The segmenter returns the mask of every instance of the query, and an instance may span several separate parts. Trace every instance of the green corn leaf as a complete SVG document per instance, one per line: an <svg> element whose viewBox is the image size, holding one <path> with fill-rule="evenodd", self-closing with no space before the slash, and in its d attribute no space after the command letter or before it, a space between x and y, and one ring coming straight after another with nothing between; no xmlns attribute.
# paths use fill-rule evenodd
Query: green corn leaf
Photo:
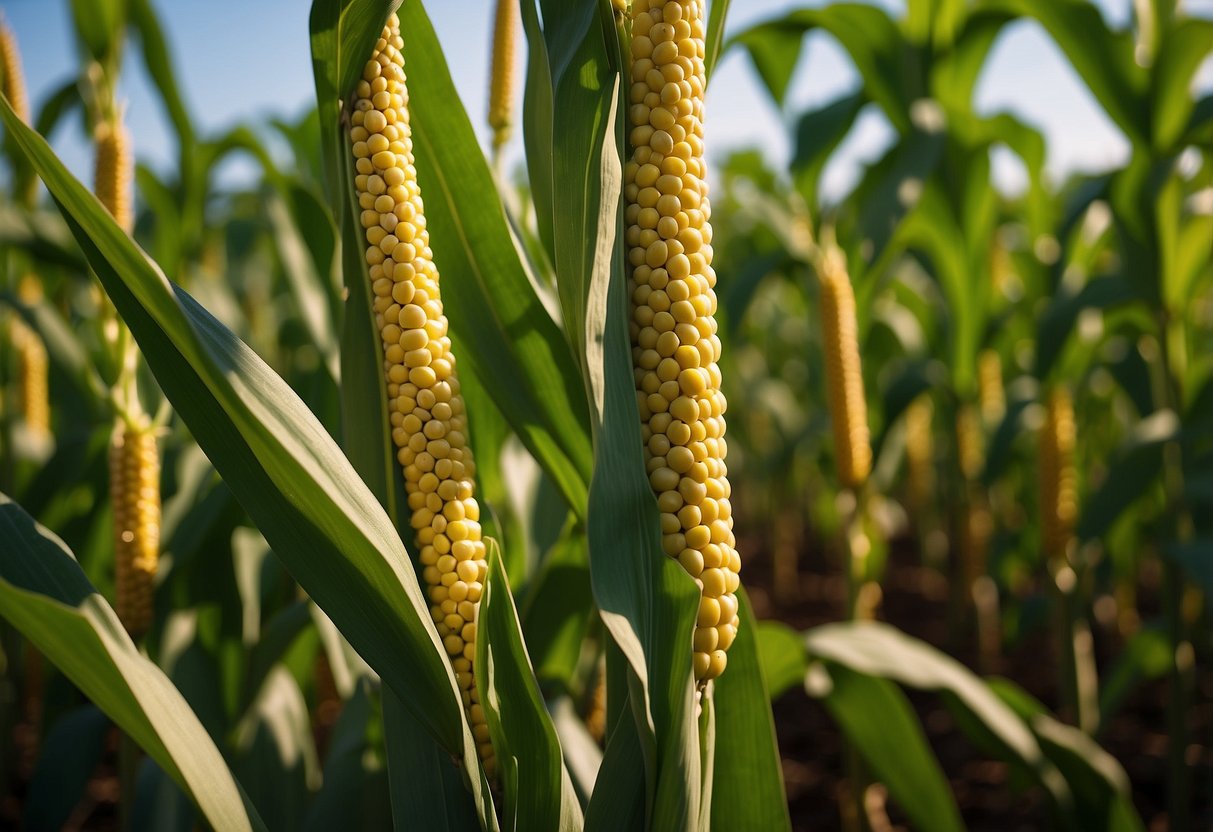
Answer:
<svg viewBox="0 0 1213 832"><path fill-rule="evenodd" d="M252 830L266 828L193 711L167 677L134 646L110 606L93 588L68 549L58 538L39 526L5 495L0 494L0 608L5 618L147 752L191 798L215 828Z"/></svg>
<svg viewBox="0 0 1213 832"><path fill-rule="evenodd" d="M923 93L921 79L916 76L914 67L918 58L896 23L881 9L864 3L836 3L821 9L798 9L781 18L758 24L734 36L726 45L726 49L739 45L747 49L755 67L777 105L782 106L801 52L803 37L818 27L833 35L848 52L862 79L866 96L880 105L897 131L906 135L911 129L910 107Z"/></svg>
<svg viewBox="0 0 1213 832"><path fill-rule="evenodd" d="M1005 679L990 679L989 687L1028 724L1048 756L1066 777L1073 790L1076 803L1077 828L1096 832L1103 829L1112 832L1142 832L1145 828L1133 805L1132 792L1127 775L1118 761L1081 730L1062 723L1050 716L1046 708L1013 682Z"/></svg>
<svg viewBox="0 0 1213 832"><path fill-rule="evenodd" d="M806 112L798 119L795 131L796 142L791 167L797 187L812 211L820 208L818 189L821 175L828 160L851 129L860 111L867 100L862 91L840 98L821 108Z"/></svg>
<svg viewBox="0 0 1213 832"><path fill-rule="evenodd" d="M503 826L505 830L553 829L564 832L583 828L582 811L564 763L560 743L535 679L497 545L489 540L489 570L477 618L475 680L490 733L504 793Z"/></svg>
<svg viewBox="0 0 1213 832"><path fill-rule="evenodd" d="M760 657L758 626L745 591L738 591L740 625L737 637L729 651L727 671L715 682L711 699L715 709L715 737L713 782L720 788L704 790L710 797L713 828L736 829L790 830L791 826L768 690ZM803 648L797 643L794 648L803 656Z"/></svg>
<svg viewBox="0 0 1213 832"><path fill-rule="evenodd" d="M177 133L183 165L188 166L187 160L193 148L195 132L178 83L170 55L171 50L166 40L158 18L150 0L127 0L129 21L138 34L148 77L156 87Z"/></svg>
<svg viewBox="0 0 1213 832"><path fill-rule="evenodd" d="M462 715L454 679L407 554L387 515L321 426L294 393L251 350L179 288L174 288L119 228L97 200L65 170L44 142L18 121L5 102L0 113L56 199L77 240L142 349L149 367L201 446L286 566L340 627L351 643L410 707L448 751L474 761L475 749Z"/></svg>
<svg viewBox="0 0 1213 832"><path fill-rule="evenodd" d="M478 819L477 807L462 784L460 772L454 767L450 758L432 738L418 719L389 691L384 691L383 708L384 729L387 747L392 813L395 830L422 829L438 832L473 832L478 829L497 829L496 817L489 813L483 826Z"/></svg>
<svg viewBox="0 0 1213 832"><path fill-rule="evenodd" d="M436 264L444 275L443 300L459 360L468 361L520 439L558 485L573 512L584 513L591 454L583 384L565 338L547 312L517 251L495 184L454 87L436 35L420 2L404 4L401 15L416 163Z"/></svg>
<svg viewBox="0 0 1213 832"><path fill-rule="evenodd" d="M848 742L859 751L875 779L887 786L891 798L905 813L915 828L938 830L964 830L964 825L950 787L907 698L896 685L882 678L862 674L841 666L833 666L828 670L819 666L809 672L806 683L811 693L821 699L832 716L841 726Z"/></svg>
<svg viewBox="0 0 1213 832"><path fill-rule="evenodd" d="M713 70L721 52L724 36L726 19L731 0L711 0L709 4L707 25L705 35L705 49L704 64L705 76L710 80Z"/></svg>
<svg viewBox="0 0 1213 832"><path fill-rule="evenodd" d="M1213 52L1213 20L1187 18L1178 21L1166 31L1151 75L1152 133L1153 147L1164 154L1173 151L1186 128L1193 111L1195 102L1192 92L1192 79L1199 67Z"/></svg>
<svg viewBox="0 0 1213 832"><path fill-rule="evenodd" d="M1038 741L1024 721L1002 702L983 681L958 662L932 647L885 624L859 622L824 625L805 632L805 644L810 657L869 676L894 682L904 686L938 692L957 718L963 730L985 751L1012 763L1044 787L1063 817L1074 817L1073 793L1062 774L1043 752Z"/></svg>
<svg viewBox="0 0 1213 832"><path fill-rule="evenodd" d="M29 829L62 829L77 806L105 752L106 740L111 727L110 719L94 705L87 704L63 715L51 725L40 744L38 760L31 776L22 819L23 827Z"/></svg>
<svg viewBox="0 0 1213 832"><path fill-rule="evenodd" d="M1180 426L1178 417L1171 410L1158 411L1142 420L1135 426L1126 441L1111 455L1106 476L1102 483L1089 494L1080 511L1076 535L1084 542L1104 535L1122 513L1157 482L1163 466L1163 446L1178 438Z"/></svg>
<svg viewBox="0 0 1213 832"><path fill-rule="evenodd" d="M257 697L236 730L233 765L249 793L266 817L268 826L275 829L297 829L301 826L309 796L320 784L320 772L307 703L298 684L285 667L279 665L268 676Z"/></svg>
<svg viewBox="0 0 1213 832"><path fill-rule="evenodd" d="M991 9L1035 18L1053 38L1110 117L1134 144L1145 145L1150 132L1148 109L1148 74L1135 60L1133 36L1127 31L1113 31L1108 28L1098 7L1084 0L992 0L987 4Z"/></svg>
<svg viewBox="0 0 1213 832"><path fill-rule="evenodd" d="M772 701L795 686L802 686L808 662L800 635L782 622L762 620L756 622L755 638L757 642L757 651L763 677L766 682Z"/></svg>
<svg viewBox="0 0 1213 832"><path fill-rule="evenodd" d="M690 648L699 592L692 580L661 548L658 510L644 467L627 320L627 278L620 245L609 256L596 267L589 289L586 320L589 344L601 344L601 351L587 354L595 428L595 467L590 493L589 538L592 585L603 622L626 658L631 681L630 718L635 719L636 745L623 741L613 753L609 744L601 776L635 777L639 760L624 761L613 755L635 748L643 752L643 781L654 796L649 823L661 829L692 828L700 810L698 727L694 718ZM596 788L586 816L617 818L625 805L598 810L596 806L602 798ZM602 790L602 795L630 796L632 787L621 783Z"/></svg>
<svg viewBox="0 0 1213 832"><path fill-rule="evenodd" d="M306 832L324 832L340 827L359 829L386 829L391 823L391 807L379 733L377 702L370 679L361 679L352 696L344 702L331 735L328 756L325 762L322 786L307 808L307 814L302 829ZM480 829L471 810L469 832ZM470 799L457 782L463 802L471 807ZM444 832L440 826L425 826L438 832ZM448 768L454 770L448 759L441 762Z"/></svg>

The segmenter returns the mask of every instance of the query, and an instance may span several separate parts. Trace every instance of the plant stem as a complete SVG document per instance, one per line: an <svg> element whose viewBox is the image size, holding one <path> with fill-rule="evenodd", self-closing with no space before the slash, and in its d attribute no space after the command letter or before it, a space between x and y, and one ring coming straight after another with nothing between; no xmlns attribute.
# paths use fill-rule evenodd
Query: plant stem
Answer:
<svg viewBox="0 0 1213 832"><path fill-rule="evenodd" d="M1182 606L1184 582L1181 568L1163 551L1166 615L1174 654L1169 673L1169 693L1167 713L1168 737L1168 821L1171 832L1187 832L1191 827L1191 770L1185 759L1187 744L1187 713L1194 670L1193 647L1188 639ZM1182 415L1183 406L1182 379L1177 370L1185 366L1185 341L1182 319L1169 315L1164 308L1157 311L1159 362L1153 380L1156 407ZM1163 477L1168 525L1174 541L1181 544L1193 534L1193 521L1184 501L1184 477L1181 448L1176 440L1163 446Z"/></svg>
<svg viewBox="0 0 1213 832"><path fill-rule="evenodd" d="M1187 716L1194 677L1193 645L1185 639L1185 624L1182 610L1183 576L1178 565L1169 559L1164 564L1167 621L1174 649L1169 675L1169 692L1167 710L1168 746L1167 759L1168 783L1167 805L1168 827L1172 832L1187 832L1191 827L1191 770L1186 761L1187 731Z"/></svg>
<svg viewBox="0 0 1213 832"><path fill-rule="evenodd" d="M139 748L125 731L120 731L118 751L118 768L120 792L119 807L120 828L125 832L130 832L134 827L134 806L136 791L136 783L139 758Z"/></svg>
<svg viewBox="0 0 1213 832"><path fill-rule="evenodd" d="M857 553L854 545L855 537L862 527L862 493L860 489L848 489L843 493L850 499L843 499L847 507L842 524L843 550L847 584L847 617L850 622L861 618L859 604L863 580L866 570L866 554ZM864 798L867 779L858 750L854 744L844 741L844 763L848 790L847 799L840 804L844 828L858 832L865 832L868 828Z"/></svg>

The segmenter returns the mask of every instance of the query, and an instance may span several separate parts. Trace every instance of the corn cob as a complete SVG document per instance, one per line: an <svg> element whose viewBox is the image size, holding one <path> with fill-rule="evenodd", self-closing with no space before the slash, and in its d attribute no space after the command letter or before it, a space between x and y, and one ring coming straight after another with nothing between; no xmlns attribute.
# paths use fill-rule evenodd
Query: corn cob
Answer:
<svg viewBox="0 0 1213 832"><path fill-rule="evenodd" d="M956 437L958 462L962 473L966 480L975 480L980 474L983 463L983 439L977 409L971 403L961 404L956 416Z"/></svg>
<svg viewBox="0 0 1213 832"><path fill-rule="evenodd" d="M736 636L740 558L736 551L726 464L725 399L720 389L720 341L716 334L712 233L703 151L704 38L705 16L703 0L637 0L632 5L630 118L632 155L625 172L626 240L631 271L631 335L646 468L660 508L664 551L697 580L702 592L693 645L694 675L701 683L718 676L726 669L726 652Z"/></svg>
<svg viewBox="0 0 1213 832"><path fill-rule="evenodd" d="M986 348L978 355L978 401L983 420L989 426L994 426L1001 422L1005 413L1005 398L1001 359L996 350Z"/></svg>
<svg viewBox="0 0 1213 832"><path fill-rule="evenodd" d="M905 425L907 474L910 502L915 509L922 510L930 504L934 487L934 451L932 429L933 403L927 394L923 394L913 401L906 410Z"/></svg>
<svg viewBox="0 0 1213 832"><path fill-rule="evenodd" d="M119 618L133 639L147 633L152 618L154 581L157 568L160 537L160 464L155 434L148 424L132 425L120 419L111 438L109 453L109 470L114 529L116 610Z"/></svg>
<svg viewBox="0 0 1213 832"><path fill-rule="evenodd" d="M1058 386L1052 390L1046 402L1046 417L1039 436L1039 469L1043 550L1047 557L1055 563L1065 560L1072 537L1077 511L1077 477L1073 457L1076 435L1072 400L1067 388Z"/></svg>
<svg viewBox="0 0 1213 832"><path fill-rule="evenodd" d="M96 147L94 189L95 194L121 227L128 232L133 228L133 216L131 200L131 191L133 176L133 161L128 134L119 120L99 122L94 131L94 139Z"/></svg>
<svg viewBox="0 0 1213 832"><path fill-rule="evenodd" d="M854 295L842 253L837 247L831 246L825 249L818 272L820 285L820 306L823 344L837 468L840 484L847 488L857 489L866 481L871 465L871 451L859 349Z"/></svg>
<svg viewBox="0 0 1213 832"><path fill-rule="evenodd" d="M515 91L514 55L519 23L518 0L497 0L495 15L490 88L490 96L488 120L490 127L494 130L493 145L495 151L499 151L509 138Z"/></svg>
<svg viewBox="0 0 1213 832"><path fill-rule="evenodd" d="M495 759L473 676L477 611L487 570L486 549L481 537L480 509L473 494L475 467L467 437L466 417L445 317L414 164L398 17L391 15L356 88L349 133L356 171L355 181L365 238L376 325L383 343L391 432L403 470L412 527L437 629L450 658L486 773L493 775Z"/></svg>
<svg viewBox="0 0 1213 832"><path fill-rule="evenodd" d="M11 329L11 338L18 357L18 372L23 420L31 435L44 438L49 435L49 408L47 378L48 366L46 349L38 335L18 319L14 319ZM23 121L28 121L29 111L27 94L15 36L4 20L0 17L0 89L17 116ZM37 301L41 292L36 280L30 274L21 279L19 291L22 300L28 305Z"/></svg>
<svg viewBox="0 0 1213 832"><path fill-rule="evenodd" d="M601 663L585 717L585 723L588 731L595 742L602 744L605 738L607 717L606 710L606 703L607 689L605 667L605 663Z"/></svg>
<svg viewBox="0 0 1213 832"><path fill-rule="evenodd" d="M18 357L18 374L23 420L31 436L42 438L48 437L50 432L48 381L48 364L47 351L38 334L18 318L14 318L11 327L11 338Z"/></svg>
<svg viewBox="0 0 1213 832"><path fill-rule="evenodd" d="M28 122L29 106L19 52L14 34L5 21L0 17L0 86L0 90L7 99L15 114L24 122Z"/></svg>

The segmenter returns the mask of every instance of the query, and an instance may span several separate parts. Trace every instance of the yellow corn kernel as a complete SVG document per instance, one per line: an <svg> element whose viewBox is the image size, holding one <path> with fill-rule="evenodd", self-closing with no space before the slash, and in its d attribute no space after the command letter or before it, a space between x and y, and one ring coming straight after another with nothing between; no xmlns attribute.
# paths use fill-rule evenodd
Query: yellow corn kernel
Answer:
<svg viewBox="0 0 1213 832"><path fill-rule="evenodd" d="M824 250L819 273L822 338L838 475L841 486L853 489L860 487L866 480L871 468L871 450L858 341L855 300L842 252L834 245Z"/></svg>
<svg viewBox="0 0 1213 832"><path fill-rule="evenodd" d="M519 13L518 0L497 0L495 13L488 121L494 131L493 144L495 151L499 151L509 138L515 93L514 57L519 23Z"/></svg>
<svg viewBox="0 0 1213 832"><path fill-rule="evenodd" d="M96 147L94 191L98 198L122 228L129 233L133 227L133 216L131 191L133 178L133 161L128 134L120 122L101 121L93 132Z"/></svg>
<svg viewBox="0 0 1213 832"><path fill-rule="evenodd" d="M1067 557L1073 536L1077 510L1077 474L1073 458L1076 439L1076 431L1072 401L1068 388L1057 386L1050 393L1046 401L1046 417L1039 434L1039 463L1042 539L1043 551L1051 561L1061 562Z"/></svg>
<svg viewBox="0 0 1213 832"><path fill-rule="evenodd" d="M350 123L355 167L373 171L356 179L359 201L369 204L362 216L376 324L382 341L392 434L402 468L415 537L431 604L431 612L451 661L487 775L494 776L495 760L474 681L475 619L488 567L474 488L475 465L468 439L468 426L440 290L415 171L399 21L394 13L387 22L354 92Z"/></svg>
<svg viewBox="0 0 1213 832"><path fill-rule="evenodd" d="M911 506L918 511L931 505L935 486L934 447L932 428L933 405L929 395L923 393L907 407L905 418L905 432L908 492Z"/></svg>
<svg viewBox="0 0 1213 832"><path fill-rule="evenodd" d="M112 503L115 552L115 578L116 610L119 618L133 639L146 634L152 620L154 585L160 545L160 461L154 431L147 425L132 426L120 420L111 438L109 453L110 494Z"/></svg>
<svg viewBox="0 0 1213 832"><path fill-rule="evenodd" d="M39 440L49 437L50 427L48 381L48 360L46 348L38 334L18 318L14 318L11 327L11 339L18 358L18 373L21 409L24 423L31 436Z"/></svg>
<svg viewBox="0 0 1213 832"><path fill-rule="evenodd" d="M1005 414L1005 395L1003 382L1001 358L996 350L986 348L978 355L978 401L983 420L987 426L996 426L1001 422Z"/></svg>
<svg viewBox="0 0 1213 832"><path fill-rule="evenodd" d="M726 401L720 389L720 341L716 333L711 214L703 146L705 17L704 0L637 0L632 4L631 75L634 105L629 109L631 159L625 170L630 264L631 332L640 413L651 445L665 453L650 459L649 475L665 527L675 531L663 535L663 548L695 578L703 592L693 647L694 674L701 683L717 677L725 670L728 650L739 626L736 595L741 564L735 545L724 439Z"/></svg>
<svg viewBox="0 0 1213 832"><path fill-rule="evenodd" d="M0 17L0 81L0 90L7 99L15 114L24 122L28 122L29 106L19 52L14 34L5 21Z"/></svg>

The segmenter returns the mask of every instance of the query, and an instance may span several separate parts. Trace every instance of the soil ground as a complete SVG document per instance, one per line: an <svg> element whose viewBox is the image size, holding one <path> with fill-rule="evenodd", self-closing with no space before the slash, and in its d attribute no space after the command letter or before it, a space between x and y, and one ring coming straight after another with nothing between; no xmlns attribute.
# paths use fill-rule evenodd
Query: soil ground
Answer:
<svg viewBox="0 0 1213 832"><path fill-rule="evenodd" d="M1052 828L1049 806L1039 789L1013 793L1006 764L983 757L954 725L950 714L934 694L907 691L956 797L966 827L971 830L1036 830ZM793 825L797 831L842 829L839 806L846 794L841 734L824 707L795 686L772 703ZM1167 683L1165 678L1138 686L1098 738L1101 745L1120 761L1132 784L1134 802L1149 832L1169 829L1166 812L1166 726ZM978 665L976 640L972 636L957 643L948 630L948 582L937 570L921 566L910 539L893 541L877 617L945 651L974 670ZM747 555L744 579L758 619L778 619L799 630L845 618L846 589L840 568L819 552L802 552L798 560L799 579L793 592L774 598L771 557L759 539L740 541ZM1194 767L1193 795L1194 829L1213 832L1213 672L1206 664L1198 675L1195 703L1190 710L1188 760ZM1011 679L1056 712L1057 688L1051 636L1042 628L1001 653L996 673ZM1123 639L1112 631L1097 628L1094 632L1096 658L1101 676L1123 647ZM890 829L907 828L904 816L891 801L886 804Z"/></svg>

